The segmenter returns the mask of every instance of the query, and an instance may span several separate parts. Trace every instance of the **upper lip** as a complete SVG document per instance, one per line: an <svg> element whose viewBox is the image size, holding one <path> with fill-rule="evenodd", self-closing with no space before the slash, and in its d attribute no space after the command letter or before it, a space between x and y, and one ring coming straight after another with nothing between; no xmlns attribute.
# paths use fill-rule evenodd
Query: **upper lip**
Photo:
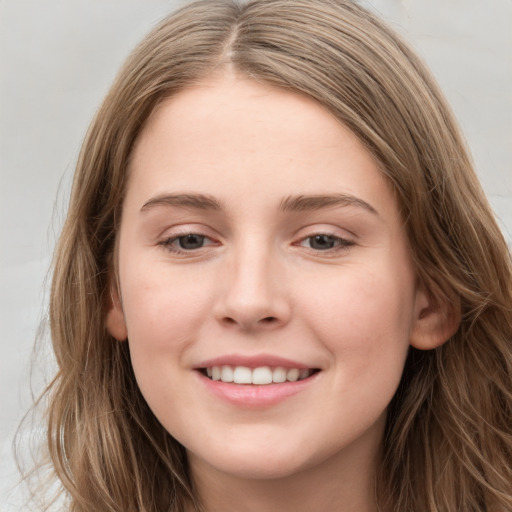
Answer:
<svg viewBox="0 0 512 512"><path fill-rule="evenodd" d="M229 354L205 360L194 366L196 369L205 368L209 368L215 366L242 366L250 368L255 368L264 366L303 369L313 368L312 366L279 356L267 354L264 354L249 356L238 354Z"/></svg>

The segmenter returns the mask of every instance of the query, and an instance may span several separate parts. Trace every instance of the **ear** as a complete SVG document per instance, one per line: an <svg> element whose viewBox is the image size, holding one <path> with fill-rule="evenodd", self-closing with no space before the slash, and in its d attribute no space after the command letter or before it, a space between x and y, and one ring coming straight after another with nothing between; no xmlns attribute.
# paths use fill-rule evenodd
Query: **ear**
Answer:
<svg viewBox="0 0 512 512"><path fill-rule="evenodd" d="M461 320L460 305L446 301L439 301L426 291L424 287L419 287L416 295L414 324L410 336L410 344L414 347L420 350L430 350L438 347L445 343L448 339L456 333L460 325Z"/></svg>
<svg viewBox="0 0 512 512"><path fill-rule="evenodd" d="M118 341L123 341L127 340L128 334L122 306L117 288L115 285L110 285L110 296L107 309L107 313L105 322L107 331Z"/></svg>

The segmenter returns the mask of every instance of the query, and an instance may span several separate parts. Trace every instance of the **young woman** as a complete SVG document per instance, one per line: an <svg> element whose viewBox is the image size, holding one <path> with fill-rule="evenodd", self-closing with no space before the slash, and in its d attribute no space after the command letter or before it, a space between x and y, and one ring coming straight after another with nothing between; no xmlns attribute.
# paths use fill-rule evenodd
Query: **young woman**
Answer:
<svg viewBox="0 0 512 512"><path fill-rule="evenodd" d="M512 511L512 281L510 255L479 185L450 110L428 72L403 42L368 11L347 0L256 0L241 4L225 0L207 0L190 4L161 23L130 56L90 128L78 163L68 216L56 253L50 310L52 336L59 372L48 390L48 454L72 511L352 511Z"/></svg>

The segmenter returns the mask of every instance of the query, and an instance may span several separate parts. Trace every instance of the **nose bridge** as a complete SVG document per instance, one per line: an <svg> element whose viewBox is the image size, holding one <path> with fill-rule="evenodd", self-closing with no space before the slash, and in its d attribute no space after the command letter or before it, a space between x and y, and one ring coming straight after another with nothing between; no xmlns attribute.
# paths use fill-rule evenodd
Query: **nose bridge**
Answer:
<svg viewBox="0 0 512 512"><path fill-rule="evenodd" d="M231 324L235 323L245 329L251 329L267 326L281 325L287 321L289 314L289 306L284 285L281 281L283 277L278 259L277 251L268 243L255 236L242 241L234 248L227 264L225 284L223 288L223 295L220 300L218 313L221 320Z"/></svg>

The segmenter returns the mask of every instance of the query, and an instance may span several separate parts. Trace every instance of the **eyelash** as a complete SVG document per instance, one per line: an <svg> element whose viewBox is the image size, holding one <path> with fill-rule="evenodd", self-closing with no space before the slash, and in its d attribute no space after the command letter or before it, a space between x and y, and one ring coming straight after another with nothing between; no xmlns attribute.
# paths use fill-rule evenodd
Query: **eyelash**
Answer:
<svg viewBox="0 0 512 512"><path fill-rule="evenodd" d="M323 250L310 247L306 247L316 253L330 253L342 251L347 249L355 244L354 242L348 239L342 238L332 233L322 232L320 233L312 234L300 240L300 241L297 245L302 246L303 242L317 238L324 237L330 239L334 246Z"/></svg>
<svg viewBox="0 0 512 512"><path fill-rule="evenodd" d="M202 239L201 241L208 240L212 241L213 243L207 245L216 245L216 243L208 236L193 232L189 232L165 239L159 244L164 247L170 252L177 255L189 255L194 252L205 247L204 245L195 249L187 249L178 247L173 244L188 237L196 237Z"/></svg>
<svg viewBox="0 0 512 512"><path fill-rule="evenodd" d="M315 253L327 253L331 254L346 250L356 244L352 241L338 236L332 233L323 232L313 234L301 239L301 240L293 245L303 247ZM177 255L189 255L205 247L212 245L218 245L218 243L214 241L208 236L193 232L189 232L165 239L159 245L163 246L170 252ZM313 240L322 237L328 238L330 242L334 245L325 249L316 249L313 247L309 247L303 246L304 242ZM196 248L188 249L177 247L175 244L188 237L196 237L200 239L201 246ZM206 239L213 243L210 243L206 245L203 244Z"/></svg>

